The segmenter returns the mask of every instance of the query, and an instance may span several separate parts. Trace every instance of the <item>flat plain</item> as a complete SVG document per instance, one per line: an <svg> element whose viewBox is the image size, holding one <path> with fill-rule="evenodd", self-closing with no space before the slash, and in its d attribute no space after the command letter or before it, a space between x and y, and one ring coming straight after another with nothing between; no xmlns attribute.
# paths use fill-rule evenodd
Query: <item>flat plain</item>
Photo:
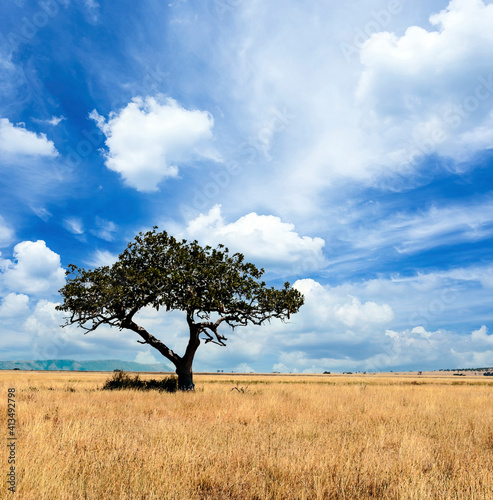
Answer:
<svg viewBox="0 0 493 500"><path fill-rule="evenodd" d="M457 377L447 373L340 375L279 375L195 374L197 390L193 393L172 393L100 390L110 373L68 372L0 371L2 407L6 407L9 387L16 389L17 489L14 495L8 492L6 481L2 480L0 497L26 500L111 499L148 500L249 499L493 499L493 379L481 376ZM2 410L0 420L4 435L7 431L7 413ZM2 478L7 470L7 453L1 453ZM160 378L160 374L142 374L141 378Z"/></svg>

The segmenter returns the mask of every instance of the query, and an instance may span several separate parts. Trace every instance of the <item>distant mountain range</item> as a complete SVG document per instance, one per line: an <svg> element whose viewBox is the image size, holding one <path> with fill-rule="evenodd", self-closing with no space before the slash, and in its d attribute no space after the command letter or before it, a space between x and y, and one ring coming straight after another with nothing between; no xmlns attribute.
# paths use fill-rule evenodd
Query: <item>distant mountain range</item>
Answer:
<svg viewBox="0 0 493 500"><path fill-rule="evenodd" d="M116 369L120 369L125 371L152 372L169 372L170 368L164 364L142 364L134 362L117 360L76 361L74 360L33 360L31 361L0 361L0 370L11 370L15 369L26 370L54 370L77 371L112 371Z"/></svg>

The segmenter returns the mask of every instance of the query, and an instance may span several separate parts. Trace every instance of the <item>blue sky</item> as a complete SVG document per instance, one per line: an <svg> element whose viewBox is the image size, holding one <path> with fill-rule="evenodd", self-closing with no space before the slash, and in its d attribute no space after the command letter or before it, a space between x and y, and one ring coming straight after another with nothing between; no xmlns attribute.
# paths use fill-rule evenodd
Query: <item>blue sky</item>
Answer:
<svg viewBox="0 0 493 500"><path fill-rule="evenodd" d="M228 347L202 346L197 353L195 370L310 372L426 369L493 366L493 259L491 252L493 237L493 4L478 0L397 0L296 2L231 0L146 2L87 0L3 1L0 23L0 355L1 359L119 359L161 363L160 355L137 343L133 332L102 329L87 335L77 328L59 329L62 319L55 309L68 263L89 267L112 263L136 233L156 225L174 235L212 245L223 243L267 270L266 279L275 286L288 280L306 296L306 306L289 322L240 329L231 334ZM186 345L186 325L182 314L141 311L141 323L179 353Z"/></svg>

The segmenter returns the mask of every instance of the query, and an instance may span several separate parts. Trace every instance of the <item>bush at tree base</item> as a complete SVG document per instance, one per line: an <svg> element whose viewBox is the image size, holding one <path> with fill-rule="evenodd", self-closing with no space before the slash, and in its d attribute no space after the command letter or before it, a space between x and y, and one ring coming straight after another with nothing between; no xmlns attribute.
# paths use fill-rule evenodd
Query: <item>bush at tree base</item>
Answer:
<svg viewBox="0 0 493 500"><path fill-rule="evenodd" d="M152 380L141 380L138 374L133 378L123 371L119 370L115 370L113 376L105 382L102 390L122 390L126 389L149 390L157 390L160 392L168 392L172 393L177 391L177 377L172 376L163 378L162 380L150 379Z"/></svg>

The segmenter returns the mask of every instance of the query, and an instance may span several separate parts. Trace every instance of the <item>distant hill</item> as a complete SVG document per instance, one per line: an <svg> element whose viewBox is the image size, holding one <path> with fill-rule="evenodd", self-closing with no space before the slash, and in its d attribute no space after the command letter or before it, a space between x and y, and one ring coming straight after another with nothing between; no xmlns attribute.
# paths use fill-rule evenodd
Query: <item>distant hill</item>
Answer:
<svg viewBox="0 0 493 500"><path fill-rule="evenodd" d="M166 364L142 364L134 362L117 360L76 361L74 360L34 360L32 361L0 361L0 369L5 370L12 370L16 368L23 370L54 370L77 371L112 371L116 369L120 369L126 371L131 371L168 372L172 370Z"/></svg>

